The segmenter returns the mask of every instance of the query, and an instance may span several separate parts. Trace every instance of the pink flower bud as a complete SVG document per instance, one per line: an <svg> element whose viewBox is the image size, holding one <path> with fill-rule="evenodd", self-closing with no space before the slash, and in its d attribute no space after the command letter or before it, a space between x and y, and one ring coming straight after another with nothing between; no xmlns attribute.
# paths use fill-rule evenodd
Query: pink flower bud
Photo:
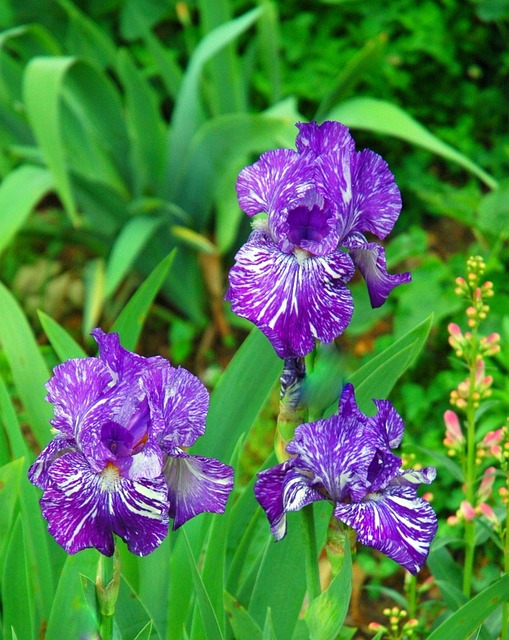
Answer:
<svg viewBox="0 0 509 640"><path fill-rule="evenodd" d="M456 338L462 338L462 333L461 329L458 324L454 323L450 323L448 326L448 331L450 335Z"/></svg>
<svg viewBox="0 0 509 640"><path fill-rule="evenodd" d="M451 410L446 410L444 414L444 420L446 428L446 436L444 442L447 446L453 447L464 444L465 440L457 414Z"/></svg>
<svg viewBox="0 0 509 640"><path fill-rule="evenodd" d="M496 468L492 466L485 470L478 490L477 495L481 502L483 502L488 499L491 495L495 478L496 472Z"/></svg>
<svg viewBox="0 0 509 640"><path fill-rule="evenodd" d="M499 521L496 515L491 506L484 502L479 504L478 508L481 514L489 521L494 525L498 525Z"/></svg>
<svg viewBox="0 0 509 640"><path fill-rule="evenodd" d="M468 501L462 501L460 505L459 511L463 517L467 521L471 521L475 519L476 514L475 510L472 506Z"/></svg>

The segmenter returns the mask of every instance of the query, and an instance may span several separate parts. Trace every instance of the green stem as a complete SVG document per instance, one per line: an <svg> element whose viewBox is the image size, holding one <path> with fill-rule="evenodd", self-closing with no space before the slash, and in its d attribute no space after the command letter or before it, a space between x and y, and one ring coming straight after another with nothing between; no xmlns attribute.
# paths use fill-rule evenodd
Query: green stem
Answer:
<svg viewBox="0 0 509 640"><path fill-rule="evenodd" d="M504 531L504 572L509 574L509 500L506 504L505 530ZM506 601L503 606L502 611L502 619L501 640L509 640L509 603Z"/></svg>
<svg viewBox="0 0 509 640"><path fill-rule="evenodd" d="M114 618L116 602L117 601L120 584L120 560L117 546L115 538L115 549L112 563L108 563L108 568L104 565L108 562L103 555L100 554L96 579L96 594L99 612L99 632L101 640L113 640Z"/></svg>
<svg viewBox="0 0 509 640"><path fill-rule="evenodd" d="M321 589L319 571L318 554L313 505L309 504L302 509L302 516L303 532L305 548L305 562L307 587L310 602L321 594Z"/></svg>
<svg viewBox="0 0 509 640"><path fill-rule="evenodd" d="M408 604L408 611L407 611L409 619L417 618L417 578L413 575L406 571L405 578L405 588L407 596Z"/></svg>
<svg viewBox="0 0 509 640"><path fill-rule="evenodd" d="M478 346L477 331L474 329L471 341L472 348L469 366L470 373L469 378L469 390L466 413L467 423L467 449L466 472L465 482L466 488L465 492L466 499L472 507L475 507L476 473L476 425L475 416L476 406L474 395L476 388L476 370ZM468 599L471 594L471 587L475 555L475 520L467 520L465 523L465 550L463 584L463 593Z"/></svg>

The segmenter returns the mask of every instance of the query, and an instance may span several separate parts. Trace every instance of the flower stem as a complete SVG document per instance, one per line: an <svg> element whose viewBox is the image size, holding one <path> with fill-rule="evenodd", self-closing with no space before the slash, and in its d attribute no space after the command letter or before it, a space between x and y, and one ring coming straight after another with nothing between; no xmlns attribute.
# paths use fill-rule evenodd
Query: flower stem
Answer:
<svg viewBox="0 0 509 640"><path fill-rule="evenodd" d="M318 560L318 554L313 506L314 505L308 504L302 510L302 519L305 548L306 579L309 598L310 602L320 595L321 591Z"/></svg>
<svg viewBox="0 0 509 640"><path fill-rule="evenodd" d="M506 503L506 511L504 535L504 572L509 574L509 499ZM506 600L503 605L502 612L502 617L501 640L509 640L509 604Z"/></svg>
<svg viewBox="0 0 509 640"><path fill-rule="evenodd" d="M113 640L113 634L115 608L120 585L120 560L117 546L115 538L115 549L112 564L109 563L109 571L105 566L106 563L104 555L100 555L98 565L96 580L96 594L99 612L99 632L101 640Z"/></svg>
<svg viewBox="0 0 509 640"><path fill-rule="evenodd" d="M476 422L475 418L476 404L474 397L476 389L476 370L478 347L477 333L474 329L471 341L471 355L469 365L469 392L466 412L467 426L467 452L465 486L466 486L466 499L470 505L475 506L476 466ZM463 584L463 593L466 597L470 597L471 593L471 586L475 553L475 520L465 520L465 550Z"/></svg>

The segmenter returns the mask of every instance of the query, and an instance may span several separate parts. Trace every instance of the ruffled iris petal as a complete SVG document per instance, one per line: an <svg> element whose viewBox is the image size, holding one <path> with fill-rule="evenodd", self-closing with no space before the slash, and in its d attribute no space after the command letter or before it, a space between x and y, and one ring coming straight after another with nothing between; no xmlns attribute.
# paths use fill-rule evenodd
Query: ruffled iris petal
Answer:
<svg viewBox="0 0 509 640"><path fill-rule="evenodd" d="M157 481L134 482L117 476L114 472L107 475L92 472L85 458L79 452L71 452L64 455L52 464L49 472L50 482L41 499L42 512L48 523L48 530L58 543L72 554L86 548L94 547L106 555L112 555L114 548L113 533L118 534L128 545L130 551L138 555L144 555L154 550L168 533L168 501L166 487L162 477Z"/></svg>
<svg viewBox="0 0 509 640"><path fill-rule="evenodd" d="M239 174L236 185L239 206L247 215L252 216L261 212L267 213L290 206L294 202L300 199L306 191L313 186L313 166L306 156L289 149L277 149L262 154L257 162L243 169Z"/></svg>
<svg viewBox="0 0 509 640"><path fill-rule="evenodd" d="M367 243L364 245L354 247L350 249L350 254L356 267L359 269L367 284L370 301L373 308L380 307L386 300L393 288L401 284L407 283L411 281L411 276L409 272L391 275L387 273L385 253L383 247L375 243Z"/></svg>
<svg viewBox="0 0 509 640"><path fill-rule="evenodd" d="M55 460L66 452L77 449L75 439L66 437L57 436L47 444L30 467L28 471L28 478L32 484L42 489L46 488L49 482L48 472L50 467Z"/></svg>
<svg viewBox="0 0 509 640"><path fill-rule="evenodd" d="M311 152L317 156L341 150L345 150L349 153L355 152L355 143L347 127L339 122L331 121L326 121L319 125L315 122L305 123L296 123L299 130L296 140L296 147L299 153Z"/></svg>
<svg viewBox="0 0 509 640"><path fill-rule="evenodd" d="M337 251L325 257L287 255L280 252L267 234L254 230L249 240L237 253L236 262L229 274L230 285L226 298L231 301L232 309L236 314L253 322L269 339L280 357L304 356L314 348L315 338L327 343L340 335L349 324L353 310L352 297L344 285L354 275L349 257L344 253Z"/></svg>
<svg viewBox="0 0 509 640"><path fill-rule="evenodd" d="M189 519L203 512L224 513L228 497L233 487L233 468L214 459L188 454L179 450L173 450L167 459L164 468L164 474L167 482L170 505L170 517L174 519L173 529L177 529Z"/></svg>
<svg viewBox="0 0 509 640"><path fill-rule="evenodd" d="M353 199L352 203L353 217L353 222L350 232L370 232L382 240L390 233L401 211L401 196L393 175L384 159L373 151L367 149L355 154L352 163L352 185Z"/></svg>
<svg viewBox="0 0 509 640"><path fill-rule="evenodd" d="M384 492L369 494L362 502L349 504L337 503L333 513L339 520L356 530L359 541L380 551L391 558L414 574L419 572L426 560L431 542L437 531L437 518L430 504L416 495L415 487L388 487Z"/></svg>
<svg viewBox="0 0 509 640"><path fill-rule="evenodd" d="M313 487L311 478L300 470L295 468L295 460L291 459L281 464L258 473L258 478L254 487L255 497L266 513L272 533L278 541L286 535L286 512L291 511L296 511L313 502L326 499L325 495Z"/></svg>
<svg viewBox="0 0 509 640"><path fill-rule="evenodd" d="M205 431L205 425L209 402L209 395L207 390L198 378L183 368L174 368L168 365L149 372L143 376L143 384L145 388L149 404L153 429L157 432L160 439L168 445L183 447L190 447Z"/></svg>
<svg viewBox="0 0 509 640"><path fill-rule="evenodd" d="M163 366L167 364L166 360L159 356L148 358L141 356L126 349L120 344L120 339L118 333L105 333L101 328L97 328L92 331L92 335L96 341L99 347L100 358L104 362L111 372L118 392L128 394L131 387L137 384L137 380L141 373L148 368Z"/></svg>
<svg viewBox="0 0 509 640"><path fill-rule="evenodd" d="M287 445L287 452L298 456L295 465L310 472L315 483L321 483L332 500L357 500L363 498L366 492L368 470L376 451L375 442L363 430L355 420L344 420L339 414L320 421L301 425L295 430L294 440Z"/></svg>
<svg viewBox="0 0 509 640"><path fill-rule="evenodd" d="M112 375L105 365L96 358L70 359L55 367L53 376L48 382L46 386L48 392L46 400L54 405L54 417L51 422L55 429L70 437L75 437L77 427L80 421L87 412L105 392L112 381Z"/></svg>

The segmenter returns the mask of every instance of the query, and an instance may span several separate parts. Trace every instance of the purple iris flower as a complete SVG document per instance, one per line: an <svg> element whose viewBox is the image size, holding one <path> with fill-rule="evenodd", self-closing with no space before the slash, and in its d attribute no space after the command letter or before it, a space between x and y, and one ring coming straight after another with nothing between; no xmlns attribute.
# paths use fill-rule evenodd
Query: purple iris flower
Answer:
<svg viewBox="0 0 509 640"><path fill-rule="evenodd" d="M120 536L127 544L130 551L138 555L146 555L155 549L167 535L170 517L174 519L174 529L204 510L222 514L233 485L233 469L216 460L188 454L184 449L192 445L204 431L209 399L207 390L197 378L184 369L172 367L163 357L144 358L123 348L116 333L108 334L96 328L92 333L99 346L100 356L68 360L54 369L54 375L47 384L47 400L54 405L54 417L51 422L56 436L39 455L29 470L29 480L44 491L41 501L42 512L48 523L49 533L71 554L92 546L105 555L112 555L114 548L113 534Z"/></svg>
<svg viewBox="0 0 509 640"><path fill-rule="evenodd" d="M315 340L330 342L343 332L350 322L353 311L352 297L346 286L357 267L366 281L372 307L382 306L393 287L410 281L410 273L391 275L387 273L384 247L365 238L367 232L383 240L393 228L401 208L400 193L386 162L371 150L356 151L354 142L347 128L339 122L297 123L296 150L280 149L265 152L257 162L241 171L237 183L239 205L249 217L264 212L267 219L254 221L254 229L245 245L239 250L229 276L229 287L226 296L236 314L251 321L266 334L280 357L304 356L314 348Z"/></svg>
<svg viewBox="0 0 509 640"><path fill-rule="evenodd" d="M414 574L421 569L427 557L430 544L437 530L437 518L430 504L416 495L417 486L421 483L429 484L436 476L436 470L430 467L418 470L401 470L401 460L390 450L400 444L403 433L403 421L389 401L374 400L378 412L373 418L365 415L357 408L353 385L345 385L341 399L338 414L316 422L303 424L296 429L294 438L287 446L287 452L293 456L283 463L259 473L255 488L256 498L266 513L274 536L279 541L286 533L286 512L299 510L314 501L327 500L333 503L335 517L356 531L359 541L384 553Z"/></svg>

